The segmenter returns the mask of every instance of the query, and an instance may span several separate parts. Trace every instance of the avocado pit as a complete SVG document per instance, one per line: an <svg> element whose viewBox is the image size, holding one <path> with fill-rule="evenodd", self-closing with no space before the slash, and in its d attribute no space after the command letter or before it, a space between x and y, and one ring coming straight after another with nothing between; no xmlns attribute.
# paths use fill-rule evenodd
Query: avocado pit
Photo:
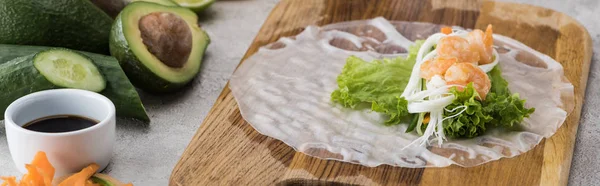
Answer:
<svg viewBox="0 0 600 186"><path fill-rule="evenodd" d="M139 29L141 33L141 37L144 44L153 55L166 65L173 68L180 68L185 65L190 55L192 47L192 36L191 31L186 22L177 15L165 12L156 12L143 16L139 21Z"/></svg>

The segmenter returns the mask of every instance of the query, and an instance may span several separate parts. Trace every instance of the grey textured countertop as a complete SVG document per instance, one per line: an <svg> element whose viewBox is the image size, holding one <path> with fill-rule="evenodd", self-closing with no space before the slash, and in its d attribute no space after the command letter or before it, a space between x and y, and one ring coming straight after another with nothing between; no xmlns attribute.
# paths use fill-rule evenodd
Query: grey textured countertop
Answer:
<svg viewBox="0 0 600 186"><path fill-rule="evenodd" d="M226 1L222 0L217 2L203 14L200 23L206 29L212 40L207 52L199 77L193 81L191 86L176 94L161 97L141 94L142 99L153 121L149 126L143 126L138 123L127 120L117 120L117 143L112 161L105 172L124 181L130 181L137 185L167 185L170 174L177 161L208 112L268 15L279 0L244 0ZM572 185L600 185L600 138L599 113L593 111L600 109L600 67L597 63L600 58L600 24L598 20L600 13L600 0L576 0L572 1L552 0L517 0L523 2L553 9L568 14L581 22L588 30L593 40L594 55L590 73L584 106L575 149L569 182ZM11 159L6 142L4 124L0 128L0 175L19 175Z"/></svg>

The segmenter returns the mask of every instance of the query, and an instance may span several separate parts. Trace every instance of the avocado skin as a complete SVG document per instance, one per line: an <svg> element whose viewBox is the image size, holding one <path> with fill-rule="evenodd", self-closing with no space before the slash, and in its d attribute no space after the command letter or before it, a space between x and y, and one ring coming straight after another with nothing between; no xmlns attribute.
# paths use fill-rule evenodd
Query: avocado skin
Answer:
<svg viewBox="0 0 600 186"><path fill-rule="evenodd" d="M72 49L104 54L109 54L108 41L112 20L108 15L98 8L88 0L0 0L0 43L5 44L33 45L63 47Z"/></svg>
<svg viewBox="0 0 600 186"><path fill-rule="evenodd" d="M160 77L155 74L141 62L131 49L123 31L122 12L116 17L111 30L109 43L111 55L117 59L131 82L137 87L147 92L154 93L167 93L174 92L186 85L189 81L193 80L193 78L187 81L179 83L170 82ZM206 46L211 42L206 32L202 31L204 37L199 39L206 39ZM203 47L202 51L197 51L192 48L192 52L202 52L204 55L207 47ZM199 60L202 60L202 56ZM200 63L197 65L201 65L201 61Z"/></svg>

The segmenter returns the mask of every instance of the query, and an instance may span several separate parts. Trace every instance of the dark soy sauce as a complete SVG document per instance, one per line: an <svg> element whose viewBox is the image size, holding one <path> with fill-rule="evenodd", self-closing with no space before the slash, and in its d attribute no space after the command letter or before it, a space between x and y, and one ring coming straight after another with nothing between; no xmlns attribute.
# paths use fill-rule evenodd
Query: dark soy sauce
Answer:
<svg viewBox="0 0 600 186"><path fill-rule="evenodd" d="M91 127L98 123L98 121L84 117L75 115L56 115L54 116L50 116L34 120L24 125L23 124L23 128L33 131L39 132L50 133L57 133L70 132L80 130Z"/></svg>

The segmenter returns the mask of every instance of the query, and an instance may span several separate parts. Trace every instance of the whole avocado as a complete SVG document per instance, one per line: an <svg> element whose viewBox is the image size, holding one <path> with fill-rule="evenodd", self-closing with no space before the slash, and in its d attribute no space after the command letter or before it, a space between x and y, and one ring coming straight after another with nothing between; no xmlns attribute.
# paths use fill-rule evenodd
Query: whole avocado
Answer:
<svg viewBox="0 0 600 186"><path fill-rule="evenodd" d="M88 0L0 0L0 44L54 46L105 54L109 54L108 40L113 19Z"/></svg>

